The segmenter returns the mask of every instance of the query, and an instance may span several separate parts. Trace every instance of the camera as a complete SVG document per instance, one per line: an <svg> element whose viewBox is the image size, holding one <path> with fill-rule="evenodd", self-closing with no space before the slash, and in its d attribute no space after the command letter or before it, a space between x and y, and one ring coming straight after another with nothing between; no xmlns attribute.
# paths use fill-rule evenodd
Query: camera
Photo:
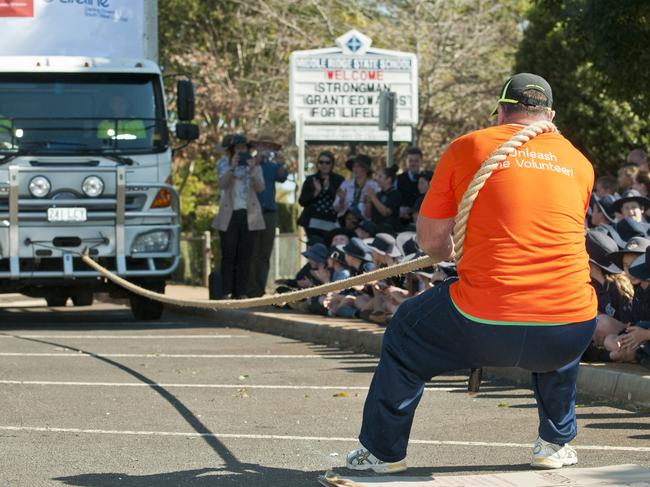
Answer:
<svg viewBox="0 0 650 487"><path fill-rule="evenodd" d="M241 166L245 166L249 163L246 162L253 157L251 153L246 151L247 152L240 152L238 155L238 165Z"/></svg>

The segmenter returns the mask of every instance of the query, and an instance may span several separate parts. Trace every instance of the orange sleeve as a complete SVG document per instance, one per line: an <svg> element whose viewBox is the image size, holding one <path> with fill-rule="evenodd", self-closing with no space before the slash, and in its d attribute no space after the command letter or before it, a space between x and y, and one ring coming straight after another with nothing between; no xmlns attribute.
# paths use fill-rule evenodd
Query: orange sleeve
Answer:
<svg viewBox="0 0 650 487"><path fill-rule="evenodd" d="M420 214L432 219L444 219L454 217L457 211L457 205L453 188L452 183L454 167L459 163L454 156L453 144L452 143L442 155L435 170L427 193L420 208Z"/></svg>

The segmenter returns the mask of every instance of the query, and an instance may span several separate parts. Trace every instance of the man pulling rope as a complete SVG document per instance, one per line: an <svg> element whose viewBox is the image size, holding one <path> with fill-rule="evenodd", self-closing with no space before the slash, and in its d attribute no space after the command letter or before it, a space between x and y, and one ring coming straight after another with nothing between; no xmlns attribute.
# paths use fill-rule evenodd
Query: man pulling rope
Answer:
<svg viewBox="0 0 650 487"><path fill-rule="evenodd" d="M577 463L576 453L568 444L576 435L575 398L579 359L591 339L595 327L597 303L590 281L584 234L584 220L594 180L593 168L587 159L553 128L552 89L542 77L522 72L510 78L504 86L494 114L498 114L498 126L470 133L452 142L440 160L421 209L417 227L418 243L435 262L453 257L452 228L456 222L455 244L459 278L447 281L403 303L386 329L379 363L366 400L360 437L361 447L347 455L347 468L389 473L405 470L407 446L414 414L427 380L437 375L455 370L488 366L521 367L530 370L541 421L531 463L533 467L556 468Z"/></svg>

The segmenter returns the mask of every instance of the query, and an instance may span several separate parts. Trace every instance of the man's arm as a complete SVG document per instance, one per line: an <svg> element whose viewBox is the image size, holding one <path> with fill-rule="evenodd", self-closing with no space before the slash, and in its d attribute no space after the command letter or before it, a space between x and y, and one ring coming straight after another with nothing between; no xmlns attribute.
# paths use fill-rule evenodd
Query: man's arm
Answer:
<svg viewBox="0 0 650 487"><path fill-rule="evenodd" d="M432 258L436 262L452 259L454 254L453 243L451 234L454 224L454 218L438 219L430 218L420 214L417 221L417 242L421 249Z"/></svg>

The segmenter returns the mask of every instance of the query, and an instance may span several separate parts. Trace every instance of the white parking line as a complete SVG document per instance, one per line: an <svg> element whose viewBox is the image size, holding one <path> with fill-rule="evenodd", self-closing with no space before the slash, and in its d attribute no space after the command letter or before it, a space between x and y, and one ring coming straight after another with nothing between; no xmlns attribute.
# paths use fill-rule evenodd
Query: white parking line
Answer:
<svg viewBox="0 0 650 487"><path fill-rule="evenodd" d="M80 386L103 387L156 387L175 388L238 389L242 388L253 389L296 390L351 390L368 391L368 386L334 386L288 385L257 385L244 383L234 384L200 384L178 383L145 383L141 382L125 383L99 382L47 381L0 380L0 385L28 385L51 386ZM426 387L424 391L449 392L457 390L463 390L460 388Z"/></svg>
<svg viewBox="0 0 650 487"><path fill-rule="evenodd" d="M374 358L371 356L347 355L348 354L333 355L321 355L315 354L293 355L253 354L172 354L156 353L142 354L110 353L94 354L80 351L76 353L33 353L27 352L23 353L15 352L0 352L0 357L51 357L64 358L71 357L84 358L95 357L118 358L195 358L218 359L317 359L321 359Z"/></svg>
<svg viewBox="0 0 650 487"><path fill-rule="evenodd" d="M180 432L150 431L112 430L43 427L18 426L0 426L0 431L69 433L80 434L123 435L148 436L195 437L214 437L220 439L245 439L268 440L309 441L358 442L358 438L348 437L329 437L307 436L279 435L239 434L215 433ZM439 440L410 440L410 444L431 445L464 446L497 447L531 448L533 444L486 442L447 441ZM650 452L650 447L627 447L623 446L589 445L571 445L580 450Z"/></svg>
<svg viewBox="0 0 650 487"><path fill-rule="evenodd" d="M8 335L0 334L0 338L15 338L38 339L123 339L209 339L214 338L218 339L243 338L250 338L250 335L219 335L215 334L203 335L37 335L33 334L23 335Z"/></svg>

